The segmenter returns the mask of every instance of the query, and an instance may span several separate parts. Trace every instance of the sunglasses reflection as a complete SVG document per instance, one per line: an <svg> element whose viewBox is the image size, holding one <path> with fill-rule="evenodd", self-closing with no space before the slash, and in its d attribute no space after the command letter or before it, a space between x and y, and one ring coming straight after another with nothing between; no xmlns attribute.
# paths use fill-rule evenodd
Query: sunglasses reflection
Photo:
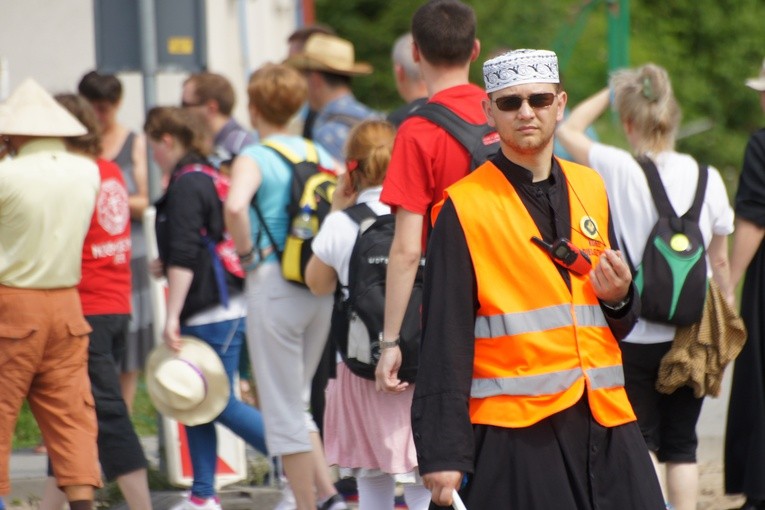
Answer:
<svg viewBox="0 0 765 510"><path fill-rule="evenodd" d="M540 93L536 94L532 94L527 97L516 95L510 95L497 98L494 101L500 111L518 111L522 106L524 101L528 102L530 107L536 109L548 107L552 104L557 96L555 93Z"/></svg>

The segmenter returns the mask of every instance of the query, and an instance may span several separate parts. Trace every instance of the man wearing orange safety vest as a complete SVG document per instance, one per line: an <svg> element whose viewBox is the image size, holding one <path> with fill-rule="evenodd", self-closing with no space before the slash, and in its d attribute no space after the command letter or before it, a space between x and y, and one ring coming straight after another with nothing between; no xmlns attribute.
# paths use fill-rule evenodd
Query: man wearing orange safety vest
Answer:
<svg viewBox="0 0 765 510"><path fill-rule="evenodd" d="M662 493L626 393L618 340L627 335L637 319L639 307L628 266L612 247L614 237L604 183L592 169L552 157L555 125L562 118L567 97L560 84L556 54L546 50L515 50L484 63L486 92L485 113L501 137L501 152L469 175L446 189L444 202L433 210L434 226L428 250L423 309L424 333L412 411L412 421L420 471L436 505L450 505L456 488L469 509L578 510L664 509Z"/></svg>

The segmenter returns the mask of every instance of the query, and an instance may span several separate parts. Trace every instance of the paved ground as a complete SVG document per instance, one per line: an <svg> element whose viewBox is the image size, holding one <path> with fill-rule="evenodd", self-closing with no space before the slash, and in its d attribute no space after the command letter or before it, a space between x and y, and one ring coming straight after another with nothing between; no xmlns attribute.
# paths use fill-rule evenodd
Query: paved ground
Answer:
<svg viewBox="0 0 765 510"><path fill-rule="evenodd" d="M699 455L700 485L699 510L719 510L738 509L743 503L745 498L738 496L725 496L723 491L722 438L718 437L701 437Z"/></svg>
<svg viewBox="0 0 765 510"><path fill-rule="evenodd" d="M723 385L721 399L706 399L698 427L700 445L698 454L700 471L700 497L698 510L726 510L738 508L743 502L743 498L723 495L723 443L725 419L729 386L730 370L728 370ZM45 476L45 455L35 454L31 449L14 452L11 461L11 474L14 492L6 500L9 509L20 510L36 510ZM271 487L229 487L221 492L224 510L273 510L280 497L279 491ZM154 510L166 510L181 497L181 491L153 492ZM151 462L157 463L157 445L156 438L143 438L145 450ZM115 510L128 510L124 505L111 507Z"/></svg>
<svg viewBox="0 0 765 510"><path fill-rule="evenodd" d="M41 496L46 472L46 456L35 453L32 448L14 451L11 461L12 494L5 499L8 510L36 510ZM222 489L221 494L224 510L272 510L280 500L282 494L276 488L268 486L233 486ZM183 498L183 490L169 490L167 491L152 491L153 510L166 510ZM157 437L143 437L142 442L149 461L155 468L159 464ZM108 507L112 510L129 510L124 503Z"/></svg>
<svg viewBox="0 0 765 510"><path fill-rule="evenodd" d="M727 497L723 495L722 466L722 437L706 436L701 438L699 453L700 471L700 499L699 510L725 510L739 507L743 501L741 497ZM13 493L7 500L9 509L24 510L32 510L37 508L36 501L39 501L45 470L45 457L28 450L15 452L11 462L11 471L13 479ZM231 487L222 491L224 510L256 509L261 510L273 510L281 495L274 487ZM166 510L181 497L181 492L154 492L153 496L154 510ZM128 510L124 505L111 507L115 510ZM157 443L149 438L148 443Z"/></svg>
<svg viewBox="0 0 765 510"><path fill-rule="evenodd" d="M727 367L721 387L721 396L717 398L706 398L697 428L700 439L700 446L698 454L700 473L700 491L699 510L720 510L737 509L745 502L743 497L724 496L723 453L724 436L732 367Z"/></svg>

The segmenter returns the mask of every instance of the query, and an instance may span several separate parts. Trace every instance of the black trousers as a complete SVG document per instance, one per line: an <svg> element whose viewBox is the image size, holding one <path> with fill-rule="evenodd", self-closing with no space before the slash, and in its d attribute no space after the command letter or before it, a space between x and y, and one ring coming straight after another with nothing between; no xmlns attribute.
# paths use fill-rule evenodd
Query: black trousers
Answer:
<svg viewBox="0 0 765 510"><path fill-rule="evenodd" d="M610 428L604 427L593 419L585 396L574 406L529 427L513 429L482 425L474 425L475 445L475 467L460 494L468 510L502 509L521 510L660 510L665 508L663 496L643 438L636 422ZM431 509L445 508L431 504Z"/></svg>

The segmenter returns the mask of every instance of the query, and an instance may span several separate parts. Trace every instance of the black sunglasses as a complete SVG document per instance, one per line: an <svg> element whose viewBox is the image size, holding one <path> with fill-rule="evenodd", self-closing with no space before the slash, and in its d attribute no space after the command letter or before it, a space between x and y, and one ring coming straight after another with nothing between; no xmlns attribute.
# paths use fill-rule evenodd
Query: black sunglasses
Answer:
<svg viewBox="0 0 765 510"><path fill-rule="evenodd" d="M505 96L494 99L498 109L502 111L517 111L521 108L524 101L528 101L529 106L535 109L547 107L551 105L554 102L556 95L555 93L539 93L525 97L514 95Z"/></svg>

